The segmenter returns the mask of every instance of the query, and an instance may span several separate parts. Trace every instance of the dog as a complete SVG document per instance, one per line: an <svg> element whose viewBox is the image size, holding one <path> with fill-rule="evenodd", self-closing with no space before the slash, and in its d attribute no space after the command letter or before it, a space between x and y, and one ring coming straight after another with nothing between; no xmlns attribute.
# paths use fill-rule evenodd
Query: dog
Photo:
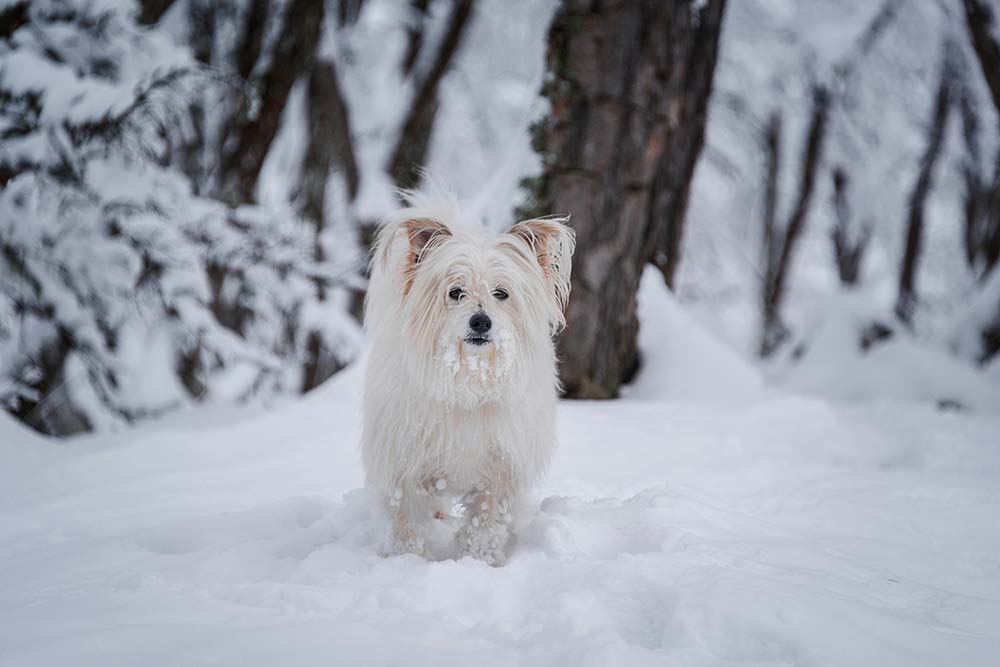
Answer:
<svg viewBox="0 0 1000 667"><path fill-rule="evenodd" d="M574 232L567 226L568 216L520 221L504 233L491 235L463 226L455 198L408 193L408 206L386 219L376 239L365 306L365 329L372 342L365 379L361 449L367 484L380 495L389 520L384 554L416 553L430 559L470 556L496 566L506 561L514 512L526 491L546 471L555 445L554 420L559 388L553 335L565 326L564 311L569 294Z"/></svg>

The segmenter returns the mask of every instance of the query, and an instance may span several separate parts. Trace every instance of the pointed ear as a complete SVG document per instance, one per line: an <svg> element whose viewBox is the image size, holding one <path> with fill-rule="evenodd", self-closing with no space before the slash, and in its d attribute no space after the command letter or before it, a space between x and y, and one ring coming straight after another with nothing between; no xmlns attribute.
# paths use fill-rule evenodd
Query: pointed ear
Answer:
<svg viewBox="0 0 1000 667"><path fill-rule="evenodd" d="M427 251L441 243L452 235L448 227L438 220L431 218L415 218L402 221L397 227L396 234L405 237L408 243L408 249L405 255L403 266L404 284L404 294L408 294L414 279L414 274L418 265Z"/></svg>
<svg viewBox="0 0 1000 667"><path fill-rule="evenodd" d="M570 288L571 260L575 245L575 232L566 224L569 220L569 216L555 216L523 221L516 224L509 230L510 234L524 241L533 252L553 292L560 311L565 308L569 296Z"/></svg>
<svg viewBox="0 0 1000 667"><path fill-rule="evenodd" d="M413 265L417 264L422 258L425 251L441 242L452 235L448 227L436 219L426 218L417 218L404 221L400 227L406 235L410 246L410 257L408 258Z"/></svg>
<svg viewBox="0 0 1000 667"><path fill-rule="evenodd" d="M441 222L432 218L419 218L405 219L386 225L379 231L375 244L374 258L382 268L388 268L393 254L405 251L406 268L411 268L419 262L425 251L451 235L450 230ZM398 243L402 238L405 238L405 243Z"/></svg>

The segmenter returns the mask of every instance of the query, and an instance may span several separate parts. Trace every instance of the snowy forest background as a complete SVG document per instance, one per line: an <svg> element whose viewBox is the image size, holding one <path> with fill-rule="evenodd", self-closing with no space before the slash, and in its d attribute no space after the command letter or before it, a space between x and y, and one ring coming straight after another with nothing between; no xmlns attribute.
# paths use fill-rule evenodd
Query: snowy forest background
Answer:
<svg viewBox="0 0 1000 667"><path fill-rule="evenodd" d="M0 0L0 667L31 665L650 665L995 665L1000 651L1000 81L1000 0ZM366 488L358 450L365 347L359 321L368 245L380 218L399 204L398 187L420 187L425 173L460 196L467 222L498 230L535 213L571 213L578 241L566 330L557 340L567 398L556 406L556 450L547 473L512 514L510 554L502 568L468 558L431 562L412 554L383 558L387 526L378 497Z"/></svg>
<svg viewBox="0 0 1000 667"><path fill-rule="evenodd" d="M563 381L570 398L611 398L641 371L636 295L645 266L653 266L699 323L764 369L771 382L809 393L853 399L905 396L951 410L1000 408L1000 8L996 0L731 0L587 3L565 0L0 0L0 402L13 417L48 435L111 429L201 403L266 402L315 389L358 356L367 246L377 221L399 203L396 188L420 187L424 172L459 194L468 219L499 230L530 213L572 213L579 240L568 328L560 340Z"/></svg>

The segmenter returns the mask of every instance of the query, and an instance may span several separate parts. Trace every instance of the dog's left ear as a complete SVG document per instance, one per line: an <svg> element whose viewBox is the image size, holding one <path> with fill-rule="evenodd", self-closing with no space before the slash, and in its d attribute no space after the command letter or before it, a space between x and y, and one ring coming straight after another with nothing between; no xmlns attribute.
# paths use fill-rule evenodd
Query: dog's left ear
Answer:
<svg viewBox="0 0 1000 667"><path fill-rule="evenodd" d="M568 226L569 216L556 216L518 222L509 230L510 234L525 241L533 252L554 294L560 313L564 310L569 297L572 256L575 246L575 232Z"/></svg>

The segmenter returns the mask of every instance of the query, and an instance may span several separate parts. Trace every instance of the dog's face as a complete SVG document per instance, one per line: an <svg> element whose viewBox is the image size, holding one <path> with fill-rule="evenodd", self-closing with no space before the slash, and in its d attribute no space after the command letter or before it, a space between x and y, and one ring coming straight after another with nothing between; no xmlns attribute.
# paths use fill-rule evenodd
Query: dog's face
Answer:
<svg viewBox="0 0 1000 667"><path fill-rule="evenodd" d="M387 254L387 271L399 274L385 285L396 292L386 297L384 307L395 309L398 317L377 317L378 326L397 326L407 362L428 393L451 404L474 405L502 399L518 388L531 364L543 361L546 352L551 353L551 334L563 324L563 310L568 293L573 232L558 220L535 220L519 223L506 233L494 238L450 227L436 218L420 217L406 219L384 232L390 238L380 238L380 251ZM393 243L402 247L396 262L391 259Z"/></svg>

